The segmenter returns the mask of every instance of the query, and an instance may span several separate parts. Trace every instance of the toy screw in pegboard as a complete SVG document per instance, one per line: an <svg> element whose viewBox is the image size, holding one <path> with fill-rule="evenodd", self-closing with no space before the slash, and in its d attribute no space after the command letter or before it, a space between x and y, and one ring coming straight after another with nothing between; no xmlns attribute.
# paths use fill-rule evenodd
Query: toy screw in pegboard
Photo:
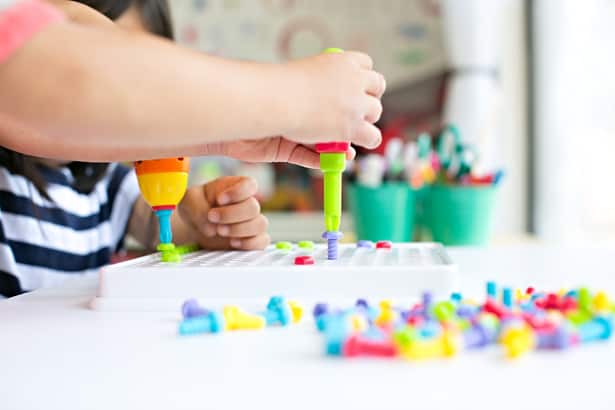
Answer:
<svg viewBox="0 0 615 410"><path fill-rule="evenodd" d="M173 158L138 161L134 164L141 193L146 201L153 209L158 219L160 244L157 249L163 253L163 261L176 261L180 260L180 255L174 251L175 247L172 241L171 216L173 211L184 196L188 185L189 163L189 158Z"/></svg>
<svg viewBox="0 0 615 410"><path fill-rule="evenodd" d="M316 144L316 150L320 155L320 168L323 173L324 178L323 180L324 216L326 231L322 236L327 240L328 248L328 260L336 260L338 256L338 242L342 235L339 231L342 211L342 174L345 169L346 161L346 154L350 148L350 142L332 142L326 143ZM323 51L326 53L343 53L343 50L338 48L330 48Z"/></svg>

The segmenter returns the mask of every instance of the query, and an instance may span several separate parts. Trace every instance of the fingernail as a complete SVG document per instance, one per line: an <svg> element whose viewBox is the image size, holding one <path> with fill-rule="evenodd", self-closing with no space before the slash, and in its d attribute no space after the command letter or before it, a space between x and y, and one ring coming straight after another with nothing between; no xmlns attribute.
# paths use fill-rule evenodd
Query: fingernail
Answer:
<svg viewBox="0 0 615 410"><path fill-rule="evenodd" d="M218 199L218 203L221 205L225 205L229 203L230 201L230 197L226 194L221 194Z"/></svg>
<svg viewBox="0 0 615 410"><path fill-rule="evenodd" d="M210 211L208 214L208 219L212 222L219 222L220 220L220 216L218 212L216 211Z"/></svg>
<svg viewBox="0 0 615 410"><path fill-rule="evenodd" d="M380 137L379 137L375 139L372 148L376 148L379 147L382 142L382 138Z"/></svg>
<svg viewBox="0 0 615 410"><path fill-rule="evenodd" d="M230 241L230 245L235 248L237 248L241 247L241 241L237 239L234 239Z"/></svg>
<svg viewBox="0 0 615 410"><path fill-rule="evenodd" d="M228 226L222 225L223 226L218 226L218 227L217 231L219 235L224 236L225 236L229 235L230 231L230 229Z"/></svg>

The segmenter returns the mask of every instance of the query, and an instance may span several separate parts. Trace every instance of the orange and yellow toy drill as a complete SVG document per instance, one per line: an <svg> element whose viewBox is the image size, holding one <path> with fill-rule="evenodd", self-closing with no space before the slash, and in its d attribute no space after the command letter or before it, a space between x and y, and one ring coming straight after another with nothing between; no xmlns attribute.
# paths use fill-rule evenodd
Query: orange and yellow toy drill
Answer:
<svg viewBox="0 0 615 410"><path fill-rule="evenodd" d="M169 251L175 248L172 242L171 217L173 211L184 196L188 185L189 163L189 158L178 157L180 158L172 158L138 161L134 163L141 193L146 201L152 208L156 214L159 223L160 251Z"/></svg>

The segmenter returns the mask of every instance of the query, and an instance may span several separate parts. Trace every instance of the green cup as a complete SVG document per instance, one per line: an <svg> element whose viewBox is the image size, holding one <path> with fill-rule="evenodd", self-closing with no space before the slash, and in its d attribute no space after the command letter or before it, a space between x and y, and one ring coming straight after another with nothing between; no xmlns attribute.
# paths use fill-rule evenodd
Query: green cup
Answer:
<svg viewBox="0 0 615 410"><path fill-rule="evenodd" d="M497 187L492 185L478 186L460 186L436 185L430 188L427 210L430 230L434 241L449 245L484 245L489 241L492 230Z"/></svg>
<svg viewBox="0 0 615 410"><path fill-rule="evenodd" d="M372 188L357 184L349 185L348 196L350 207L353 216L355 230L358 239L375 241L384 240L399 242L406 242L412 239L414 226L415 204L414 194L407 183L398 182L385 183L377 188Z"/></svg>

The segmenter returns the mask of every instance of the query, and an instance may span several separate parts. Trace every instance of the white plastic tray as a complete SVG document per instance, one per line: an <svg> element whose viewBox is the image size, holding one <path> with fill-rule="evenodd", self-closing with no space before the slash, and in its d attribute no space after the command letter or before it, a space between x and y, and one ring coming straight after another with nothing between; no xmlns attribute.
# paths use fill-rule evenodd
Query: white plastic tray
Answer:
<svg viewBox="0 0 615 410"><path fill-rule="evenodd" d="M311 254L315 259L315 265L301 266L294 265L294 257L308 253L296 247L291 251L281 251L272 246L263 251L200 251L185 255L180 263L166 263L161 261L158 253L103 268L100 273L99 295L92 301L91 307L98 310L141 310L146 311L177 310L184 300L191 298L203 300L206 305L236 301L257 300L261 301L273 295L280 295L301 300L323 300L365 297L412 297L427 289L440 294L455 288L457 270L443 246L430 243L396 243L391 250L358 248L354 244L340 245L339 260L331 261L326 260L326 244L317 244Z"/></svg>

